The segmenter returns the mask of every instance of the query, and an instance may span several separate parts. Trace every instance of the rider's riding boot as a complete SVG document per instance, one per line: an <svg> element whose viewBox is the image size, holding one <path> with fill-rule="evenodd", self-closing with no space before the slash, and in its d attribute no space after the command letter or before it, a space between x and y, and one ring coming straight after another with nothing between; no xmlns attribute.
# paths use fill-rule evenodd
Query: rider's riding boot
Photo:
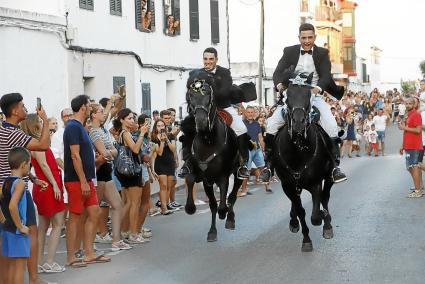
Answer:
<svg viewBox="0 0 425 284"><path fill-rule="evenodd" d="M245 179L249 178L250 174L250 172L248 168L249 154L249 149L250 137L246 133L237 137L238 141L239 151L241 163L241 165L238 169L237 174L237 178L241 179Z"/></svg>
<svg viewBox="0 0 425 284"><path fill-rule="evenodd" d="M267 133L264 139L265 145L264 155L265 165L264 169L262 171L259 176L260 181L265 182L269 182L271 177L271 172L270 167L271 169L272 155L272 149L274 137L274 135Z"/></svg>
<svg viewBox="0 0 425 284"><path fill-rule="evenodd" d="M339 145L341 141L342 140L338 137L334 137L336 138L331 138L333 143L333 147L332 151L334 158L334 166L335 166L332 172L332 178L335 184L336 183L342 182L348 179L345 174L346 173L343 173L339 167L340 163L340 150Z"/></svg>
<svg viewBox="0 0 425 284"><path fill-rule="evenodd" d="M192 166L190 161L192 156L191 150L191 146L194 139L190 139L187 135L181 135L183 136L179 138L182 143L182 157L184 161L185 161L183 165L180 169L178 173L178 177L183 178L184 178L189 175L192 171L192 169L191 171Z"/></svg>

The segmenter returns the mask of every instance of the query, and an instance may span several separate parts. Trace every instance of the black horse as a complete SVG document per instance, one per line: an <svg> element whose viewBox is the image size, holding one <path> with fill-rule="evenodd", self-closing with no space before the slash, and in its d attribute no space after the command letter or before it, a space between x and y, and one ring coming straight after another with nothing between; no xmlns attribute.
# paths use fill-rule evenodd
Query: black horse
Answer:
<svg viewBox="0 0 425 284"><path fill-rule="evenodd" d="M243 181L237 178L237 169L239 165L239 158L236 133L229 127L228 127L218 115L218 111L213 98L214 82L210 75L204 71L200 70L196 72L193 72L188 80L188 90L186 96L188 103L189 110L193 115L194 119L185 119L182 125L182 129L187 139L191 136L190 129L197 129L193 134L192 151L194 171L186 177L186 181L188 188L187 202L185 206L185 210L187 214L194 214L196 211L192 194L195 182L203 182L204 189L209 199L209 204L212 216L212 222L207 238L208 242L217 241L216 217L218 211L219 219L225 219L227 214L225 229L235 229L235 215L233 209L237 196L237 192ZM231 193L227 199L227 195L229 184L229 178L232 173L234 176L234 185ZM220 202L218 208L213 188L215 183L220 190Z"/></svg>
<svg viewBox="0 0 425 284"><path fill-rule="evenodd" d="M289 227L291 232L298 233L300 220L303 234L302 251L313 251L313 246L309 234L309 230L305 220L305 212L300 197L302 189L308 190L312 196L313 207L311 221L313 225L320 226L324 219L323 237L329 239L333 237L333 231L328 206L331 188L333 184L331 176L333 168L332 154L329 149L332 149L332 142L327 134L320 125L315 122L311 114L311 91L309 87L298 85L290 85L287 90L287 107L284 126L280 129L274 140L273 162L276 171L281 181L284 192L291 201L291 206ZM319 209L322 203L323 210Z"/></svg>

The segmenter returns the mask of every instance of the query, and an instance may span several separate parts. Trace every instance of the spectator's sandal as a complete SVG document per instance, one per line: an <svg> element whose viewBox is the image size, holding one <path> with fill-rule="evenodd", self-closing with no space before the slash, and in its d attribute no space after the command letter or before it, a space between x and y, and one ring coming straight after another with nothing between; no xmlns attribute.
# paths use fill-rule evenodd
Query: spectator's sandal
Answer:
<svg viewBox="0 0 425 284"><path fill-rule="evenodd" d="M83 261L87 264L105 263L106 263L111 261L112 260L104 255L100 255L95 258L93 259L86 259Z"/></svg>
<svg viewBox="0 0 425 284"><path fill-rule="evenodd" d="M73 268L78 268L87 267L87 263L81 259L77 259L67 264L66 266Z"/></svg>

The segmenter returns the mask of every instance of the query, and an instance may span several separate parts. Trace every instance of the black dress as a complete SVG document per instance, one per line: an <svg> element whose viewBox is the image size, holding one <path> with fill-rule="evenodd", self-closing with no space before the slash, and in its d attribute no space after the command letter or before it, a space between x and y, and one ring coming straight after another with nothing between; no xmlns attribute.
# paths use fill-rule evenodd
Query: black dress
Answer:
<svg viewBox="0 0 425 284"><path fill-rule="evenodd" d="M155 159L154 168L156 174L159 175L174 176L176 168L175 167L175 158L173 153L168 146L167 142L165 142L164 148L163 152L161 156L157 155ZM171 141L175 140L174 136L170 135L167 136L171 143ZM160 146L160 142L157 138L157 140L156 140L151 141L159 146Z"/></svg>

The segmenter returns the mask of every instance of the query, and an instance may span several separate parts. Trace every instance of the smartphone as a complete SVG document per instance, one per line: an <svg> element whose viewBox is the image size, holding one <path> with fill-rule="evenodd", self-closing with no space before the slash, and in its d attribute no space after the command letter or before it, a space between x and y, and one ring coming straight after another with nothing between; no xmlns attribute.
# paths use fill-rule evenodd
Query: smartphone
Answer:
<svg viewBox="0 0 425 284"><path fill-rule="evenodd" d="M36 106L37 110L41 110L42 106L41 103L41 99L42 98L38 97L37 98Z"/></svg>

